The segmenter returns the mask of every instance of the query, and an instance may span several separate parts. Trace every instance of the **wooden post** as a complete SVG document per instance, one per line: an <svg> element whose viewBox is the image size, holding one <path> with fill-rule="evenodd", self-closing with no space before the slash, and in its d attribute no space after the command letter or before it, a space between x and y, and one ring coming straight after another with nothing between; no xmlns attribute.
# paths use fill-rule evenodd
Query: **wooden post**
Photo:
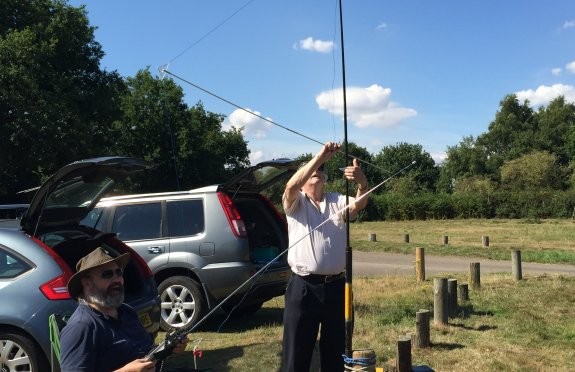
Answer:
<svg viewBox="0 0 575 372"><path fill-rule="evenodd" d="M480 263L478 262L474 262L470 263L470 279L471 287L474 289L480 289L481 284L480 283Z"/></svg>
<svg viewBox="0 0 575 372"><path fill-rule="evenodd" d="M482 243L483 247L489 247L489 236L482 236Z"/></svg>
<svg viewBox="0 0 575 372"><path fill-rule="evenodd" d="M514 250L512 253L512 272L515 280L521 280L522 278L522 274L521 255L521 251L519 250Z"/></svg>
<svg viewBox="0 0 575 372"><path fill-rule="evenodd" d="M374 233L370 233L368 239L370 240L368 241L375 242L376 240L376 234Z"/></svg>
<svg viewBox="0 0 575 372"><path fill-rule="evenodd" d="M447 291L447 278L434 278L434 324L439 325L447 325L448 321L448 314Z"/></svg>
<svg viewBox="0 0 575 372"><path fill-rule="evenodd" d="M458 308L457 285L457 279L448 279L447 288L448 286L448 301L449 317L454 318L457 314Z"/></svg>
<svg viewBox="0 0 575 372"><path fill-rule="evenodd" d="M448 237L449 236L445 235L443 237L443 245L448 245Z"/></svg>
<svg viewBox="0 0 575 372"><path fill-rule="evenodd" d="M416 256L415 261L416 269L415 267L416 275L416 279L419 283L425 281L425 265L424 248L422 247L416 247Z"/></svg>
<svg viewBox="0 0 575 372"><path fill-rule="evenodd" d="M399 337L397 343L397 347L396 370L399 372L412 372L411 343L411 337L407 335L403 335Z"/></svg>
<svg viewBox="0 0 575 372"><path fill-rule="evenodd" d="M409 234L404 234L404 241L405 243L409 243L410 239Z"/></svg>
<svg viewBox="0 0 575 372"><path fill-rule="evenodd" d="M414 339L413 344L415 348L425 348L430 346L430 332L429 315L430 311L426 309L420 309L416 314L416 331Z"/></svg>
<svg viewBox="0 0 575 372"><path fill-rule="evenodd" d="M463 283L458 285L458 299L463 302L469 301L468 286L468 284L467 283Z"/></svg>

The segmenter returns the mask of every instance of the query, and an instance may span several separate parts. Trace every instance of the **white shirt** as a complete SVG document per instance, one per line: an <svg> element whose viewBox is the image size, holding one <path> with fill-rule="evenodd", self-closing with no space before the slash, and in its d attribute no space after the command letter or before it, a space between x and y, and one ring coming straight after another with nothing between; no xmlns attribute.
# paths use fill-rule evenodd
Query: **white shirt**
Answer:
<svg viewBox="0 0 575 372"><path fill-rule="evenodd" d="M338 193L326 193L320 204L319 210L304 192L300 192L299 196L286 211L288 225L289 241L288 262L293 272L299 275L317 274L326 275L339 274L345 270L346 231L345 218L346 197ZM350 204L354 202L354 198L349 197Z"/></svg>

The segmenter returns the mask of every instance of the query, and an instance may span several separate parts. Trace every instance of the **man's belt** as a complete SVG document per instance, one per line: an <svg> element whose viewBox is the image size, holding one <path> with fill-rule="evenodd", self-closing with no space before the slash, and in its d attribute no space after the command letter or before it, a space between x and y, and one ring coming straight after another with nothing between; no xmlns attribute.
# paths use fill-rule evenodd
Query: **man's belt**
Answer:
<svg viewBox="0 0 575 372"><path fill-rule="evenodd" d="M314 274L302 275L298 275L304 280L312 284L320 284L333 282L337 280L341 279L345 277L345 272L342 272L338 274L326 275Z"/></svg>

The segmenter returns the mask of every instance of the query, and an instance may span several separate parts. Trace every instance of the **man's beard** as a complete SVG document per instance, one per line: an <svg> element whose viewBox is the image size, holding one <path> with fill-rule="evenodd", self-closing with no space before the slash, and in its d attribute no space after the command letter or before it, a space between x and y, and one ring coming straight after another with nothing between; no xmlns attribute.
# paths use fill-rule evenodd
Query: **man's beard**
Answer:
<svg viewBox="0 0 575 372"><path fill-rule="evenodd" d="M120 306L124 301L124 287L121 285L117 285L113 287L110 287L106 290L102 290L96 286L92 283L91 293L87 294L86 299L87 303L93 303L103 307L112 308L116 308Z"/></svg>

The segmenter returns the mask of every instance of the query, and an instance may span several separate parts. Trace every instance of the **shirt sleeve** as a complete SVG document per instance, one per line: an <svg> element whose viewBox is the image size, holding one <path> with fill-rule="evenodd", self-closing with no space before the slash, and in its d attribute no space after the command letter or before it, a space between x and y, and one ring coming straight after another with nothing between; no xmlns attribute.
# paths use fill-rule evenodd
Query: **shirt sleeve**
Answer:
<svg viewBox="0 0 575 372"><path fill-rule="evenodd" d="M285 208L285 211L286 215L290 216L294 214L294 210L295 212L299 206L301 202L302 197L305 197L303 193L301 192L300 191L298 197L294 200L290 207L291 208Z"/></svg>
<svg viewBox="0 0 575 372"><path fill-rule="evenodd" d="M81 322L74 322L65 326L62 331L60 337L60 348L61 352L60 359L60 364L61 372L83 372L94 371L96 354L94 351L97 347L94 343L93 330L88 324Z"/></svg>

